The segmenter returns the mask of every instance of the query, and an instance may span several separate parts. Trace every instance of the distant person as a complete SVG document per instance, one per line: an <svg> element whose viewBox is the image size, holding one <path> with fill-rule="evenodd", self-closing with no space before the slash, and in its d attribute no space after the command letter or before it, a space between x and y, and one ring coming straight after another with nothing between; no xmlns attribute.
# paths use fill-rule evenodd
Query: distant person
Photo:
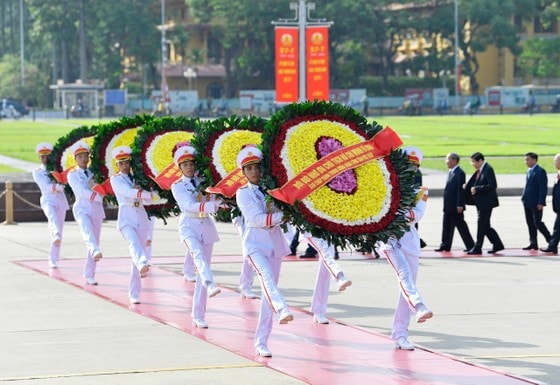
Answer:
<svg viewBox="0 0 560 385"><path fill-rule="evenodd" d="M526 222L528 227L530 244L522 250L538 250L537 230L544 236L547 243L550 242L551 234L542 220L543 214L543 210L546 204L547 187L548 181L546 171L538 165L538 155L532 151L525 154L525 163L527 167L527 173L525 187L521 198L523 203Z"/></svg>
<svg viewBox="0 0 560 385"><path fill-rule="evenodd" d="M540 250L543 252L557 254L558 252L558 246L560 239L560 154L556 154L554 158L554 165L557 171L557 177L555 178L552 193L552 202L553 210L556 214L556 218L554 224L553 232L547 247Z"/></svg>
<svg viewBox="0 0 560 385"><path fill-rule="evenodd" d="M77 164L77 168L68 174L68 183L72 189L76 200L72 209L74 217L79 226L81 234L86 246L87 251L86 264L84 271L84 277L88 285L97 285L98 283L95 278L97 264L103 256L100 247L100 237L103 220L105 219L105 214L103 206L103 195L100 194L93 190L95 183L92 172L88 168L90 157L90 149L88 144L84 140L79 140L70 148Z"/></svg>
<svg viewBox="0 0 560 385"><path fill-rule="evenodd" d="M367 95L364 95L362 98L362 114L367 117L369 112L369 101Z"/></svg>
<svg viewBox="0 0 560 385"><path fill-rule="evenodd" d="M421 220L425 212L428 196L428 189L424 187L416 189L416 202L409 209L406 216L410 223L409 229L399 238L392 237L385 242L377 244L379 251L384 253L389 263L395 271L399 284L399 297L392 326L391 337L395 343L395 349L414 350L415 346L408 339L410 318L412 313L415 313L417 323L422 323L433 317L433 312L427 308L417 288L416 284L419 265L420 247L420 238L416 229L413 224ZM418 163L422 160L423 154L417 147L406 147L406 152L411 162Z"/></svg>
<svg viewBox="0 0 560 385"><path fill-rule="evenodd" d="M439 247L435 251L441 252L451 250L455 227L457 229L465 245L467 251L471 250L474 246L474 241L472 237L467 224L464 219L465 201L465 195L463 187L465 183L466 179L465 173L459 165L460 158L458 154L452 152L447 155L445 162L449 170L446 184L444 189L443 202L443 212L442 239Z"/></svg>
<svg viewBox="0 0 560 385"><path fill-rule="evenodd" d="M57 268L57 266L60 255L63 230L66 213L69 209L68 201L64 192L64 185L57 183L50 177L46 167L48 157L52 152L53 148L51 143L40 143L35 147L42 166L33 171L33 179L41 191L40 204L48 222L48 226L52 239L50 248L48 264L50 268Z"/></svg>
<svg viewBox="0 0 560 385"><path fill-rule="evenodd" d="M500 206L497 193L497 183L495 174L493 169L485 160L483 154L479 152L475 152L470 158L471 164L476 170L467 183L465 187L467 194L467 202L474 203L477 209L477 235L475 244L472 249L466 253L470 255L478 255L482 254L482 248L485 236L493 243L493 248L487 252L493 254L503 250L504 246L500 238L495 229L491 227L491 217L493 208Z"/></svg>

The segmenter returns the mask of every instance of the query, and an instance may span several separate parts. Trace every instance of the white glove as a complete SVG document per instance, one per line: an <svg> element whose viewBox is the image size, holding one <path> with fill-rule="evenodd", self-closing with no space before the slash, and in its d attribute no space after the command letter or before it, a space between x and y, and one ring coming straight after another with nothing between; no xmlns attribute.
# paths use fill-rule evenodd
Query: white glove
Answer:
<svg viewBox="0 0 560 385"><path fill-rule="evenodd" d="M151 198L152 202L155 202L161 199L161 198L158 192L154 190L150 191L151 195Z"/></svg>

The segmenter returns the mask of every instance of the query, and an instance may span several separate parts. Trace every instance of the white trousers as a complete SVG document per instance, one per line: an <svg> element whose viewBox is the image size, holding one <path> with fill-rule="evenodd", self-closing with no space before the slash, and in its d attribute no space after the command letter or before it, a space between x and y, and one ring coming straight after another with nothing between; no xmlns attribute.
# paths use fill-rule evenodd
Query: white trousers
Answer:
<svg viewBox="0 0 560 385"><path fill-rule="evenodd" d="M204 244L197 239L191 239L189 238L184 241L188 248L192 257L198 276L196 281L194 290L191 315L193 319L204 319L206 311L207 297L207 285L214 282L213 275L211 271L211 259L214 243Z"/></svg>
<svg viewBox="0 0 560 385"><path fill-rule="evenodd" d="M253 268L261 284L261 303L259 315L254 341L255 347L261 344L267 345L268 340L271 332L274 313L278 313L282 309L288 307L277 286L282 262L282 256L277 256L273 253L270 257L257 252L247 257Z"/></svg>
<svg viewBox="0 0 560 385"><path fill-rule="evenodd" d="M416 282L419 264L419 259L418 255L405 254L400 248L394 249L387 249L383 250L386 256L388 261L395 271L399 284L400 292L394 317L391 337L395 339L408 336L408 329L411 314L414 310L416 305L423 302L422 298L419 293L416 287Z"/></svg>
<svg viewBox="0 0 560 385"><path fill-rule="evenodd" d="M84 271L84 278L94 278L96 270L97 263L93 258L94 255L101 251L99 246L101 229L103 221L103 217L93 218L89 215L81 213L83 214L75 215L75 219L79 226L82 237L86 245L87 253L86 265Z"/></svg>
<svg viewBox="0 0 560 385"><path fill-rule="evenodd" d="M313 293L311 304L311 311L314 313L326 313L328 300L330 283L331 279L337 279L338 274L342 273L342 270L334 258L335 250L334 246L330 245L323 239L312 237L308 237L304 239L318 252L319 258L319 263L315 286Z"/></svg>
<svg viewBox="0 0 560 385"><path fill-rule="evenodd" d="M150 235L150 229L139 229L129 226L125 226L120 229L121 233L127 244L132 260L129 287L129 297L139 297L141 286L141 279L139 271L146 265L149 264L149 259L147 256L147 246Z"/></svg>
<svg viewBox="0 0 560 385"><path fill-rule="evenodd" d="M43 205L42 208L44 213L47 218L49 231L52 239L51 244L49 255L49 262L56 264L60 257L61 244L57 245L53 243L57 240L62 240L63 230L64 223L67 210L55 205Z"/></svg>
<svg viewBox="0 0 560 385"><path fill-rule="evenodd" d="M240 274L239 288L242 292L246 290L251 291L253 286L254 278L254 271L252 265L247 257L243 257L243 262Z"/></svg>

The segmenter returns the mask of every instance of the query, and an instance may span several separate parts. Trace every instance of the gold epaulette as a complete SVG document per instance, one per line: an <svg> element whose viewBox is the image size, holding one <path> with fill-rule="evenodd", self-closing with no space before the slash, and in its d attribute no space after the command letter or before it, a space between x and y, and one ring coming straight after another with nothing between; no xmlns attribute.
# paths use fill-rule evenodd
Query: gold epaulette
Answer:
<svg viewBox="0 0 560 385"><path fill-rule="evenodd" d="M425 201L427 201L427 197L425 194L428 189L427 187L421 187L417 194L415 201L415 203L420 201L421 199Z"/></svg>

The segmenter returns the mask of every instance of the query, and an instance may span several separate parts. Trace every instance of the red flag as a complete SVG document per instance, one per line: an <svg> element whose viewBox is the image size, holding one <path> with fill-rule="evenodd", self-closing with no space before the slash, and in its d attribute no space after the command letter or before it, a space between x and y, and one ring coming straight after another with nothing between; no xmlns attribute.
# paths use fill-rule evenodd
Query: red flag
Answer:
<svg viewBox="0 0 560 385"><path fill-rule="evenodd" d="M105 181L100 184L97 184L92 187L92 190L99 194L104 196L107 195L115 195L112 186L110 182L110 179L106 179Z"/></svg>
<svg viewBox="0 0 560 385"><path fill-rule="evenodd" d="M176 163L171 163L158 175L154 178L152 178L158 185L161 189L166 190L170 190L173 184L182 177L182 173L180 169L174 164Z"/></svg>
<svg viewBox="0 0 560 385"><path fill-rule="evenodd" d="M63 184L67 184L68 182L68 178L67 180L68 173L76 168L76 165L73 166L67 169L62 172L55 171L51 171L51 173L58 183Z"/></svg>
<svg viewBox="0 0 560 385"><path fill-rule="evenodd" d="M221 194L227 198L231 198L235 195L237 190L245 184L246 184L246 180L243 174L241 169L237 168L231 172L227 175L214 186L206 189L207 192L217 194Z"/></svg>

